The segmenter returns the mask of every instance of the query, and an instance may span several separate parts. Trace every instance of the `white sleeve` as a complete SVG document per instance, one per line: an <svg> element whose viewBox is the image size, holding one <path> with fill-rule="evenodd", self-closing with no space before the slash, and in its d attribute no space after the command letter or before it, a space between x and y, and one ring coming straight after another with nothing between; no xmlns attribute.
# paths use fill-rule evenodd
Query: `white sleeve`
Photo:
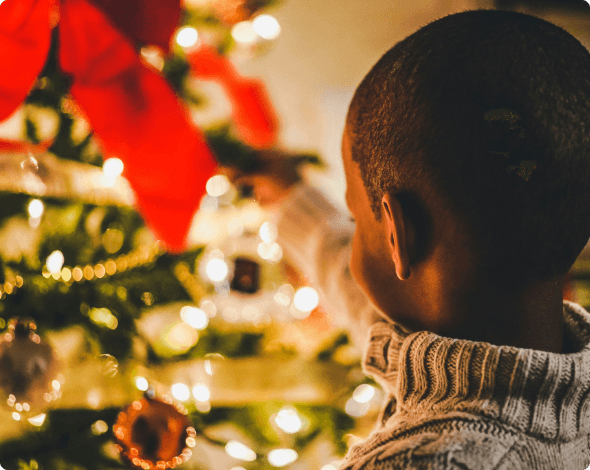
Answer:
<svg viewBox="0 0 590 470"><path fill-rule="evenodd" d="M302 184L293 189L290 196L281 205L277 213L278 239L288 261L310 280L311 285L319 291L321 305L328 313L333 323L348 330L352 340L359 351L363 353L368 342L368 327L377 321L385 321L384 316L380 314L351 276L349 266L354 230L354 225L348 214L337 208L319 189Z"/></svg>

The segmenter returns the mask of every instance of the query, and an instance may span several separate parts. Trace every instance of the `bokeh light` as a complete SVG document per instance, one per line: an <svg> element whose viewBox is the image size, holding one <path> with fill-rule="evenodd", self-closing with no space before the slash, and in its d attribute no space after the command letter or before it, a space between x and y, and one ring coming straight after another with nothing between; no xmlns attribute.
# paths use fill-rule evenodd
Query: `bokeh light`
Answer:
<svg viewBox="0 0 590 470"><path fill-rule="evenodd" d="M192 393L194 397L197 401L204 402L208 401L210 398L211 394L209 389L206 385L202 384L197 384L192 388Z"/></svg>
<svg viewBox="0 0 590 470"><path fill-rule="evenodd" d="M202 309L194 307L189 306L181 307L180 314L183 321L188 324L192 327L198 330L201 330L207 327L209 320L208 316Z"/></svg>
<svg viewBox="0 0 590 470"><path fill-rule="evenodd" d="M295 410L291 409L281 409L275 417L275 422L277 426L287 433L292 434L300 431L303 425L301 419Z"/></svg>
<svg viewBox="0 0 590 470"><path fill-rule="evenodd" d="M226 263L223 259L216 258L212 258L207 262L206 267L206 273L209 279L214 282L221 282L227 277L228 273L228 267Z"/></svg>
<svg viewBox="0 0 590 470"><path fill-rule="evenodd" d="M62 252L58 250L54 251L47 257L46 264L49 273L53 274L57 274L61 273L61 270L65 261L64 256Z"/></svg>
<svg viewBox="0 0 590 470"><path fill-rule="evenodd" d="M28 422L34 426L40 427L44 424L46 417L46 415L47 414L43 413L36 416L32 417L28 419Z"/></svg>
<svg viewBox="0 0 590 470"><path fill-rule="evenodd" d="M184 27L179 29L176 35L176 43L182 47L188 48L193 46L197 43L198 39L198 33L196 29L192 27Z"/></svg>
<svg viewBox="0 0 590 470"><path fill-rule="evenodd" d="M206 190L209 195L213 197L219 197L223 195L229 191L231 184L228 178L224 175L216 175L208 179L206 186Z"/></svg>
<svg viewBox="0 0 590 470"><path fill-rule="evenodd" d="M147 379L141 376L137 376L136 378L135 376L135 384L137 388L141 391L147 391L149 386Z"/></svg>
<svg viewBox="0 0 590 470"><path fill-rule="evenodd" d="M256 453L250 448L244 444L234 440L230 440L225 446L225 450L228 455L234 458L246 461L252 461L256 460Z"/></svg>
<svg viewBox="0 0 590 470"><path fill-rule="evenodd" d="M231 34L234 39L238 42L242 43L247 44L255 42L258 37L258 35L254 29L252 22L248 21L242 21L237 23L232 27Z"/></svg>
<svg viewBox="0 0 590 470"><path fill-rule="evenodd" d="M172 385L171 390L173 397L182 402L187 401L190 397L190 391L187 385L182 383L176 383Z"/></svg>
<svg viewBox="0 0 590 470"><path fill-rule="evenodd" d="M353 393L353 397L357 402L362 403L367 403L372 400L375 395L375 387L368 384L362 384L355 388Z"/></svg>
<svg viewBox="0 0 590 470"><path fill-rule="evenodd" d="M32 200L31 200L28 206L28 212L31 218L40 218L42 215L44 211L44 205L42 201L38 199L34 199Z"/></svg>
<svg viewBox="0 0 590 470"><path fill-rule="evenodd" d="M105 176L110 179L114 179L122 174L124 169L124 163L118 158L112 157L108 158L104 161L102 169Z"/></svg>
<svg viewBox="0 0 590 470"><path fill-rule="evenodd" d="M281 31L281 28L278 22L273 16L267 14L263 14L258 16L252 21L252 25L255 32L260 36L265 39L269 40L276 39L279 35Z"/></svg>
<svg viewBox="0 0 590 470"><path fill-rule="evenodd" d="M276 467L282 467L294 462L299 457L296 451L292 449L274 449L269 452L267 457L270 464Z"/></svg>
<svg viewBox="0 0 590 470"><path fill-rule="evenodd" d="M314 288L310 287L302 287L296 291L293 300L295 307L299 310L303 312L309 312L315 308L316 308L319 302L319 296L317 292Z"/></svg>

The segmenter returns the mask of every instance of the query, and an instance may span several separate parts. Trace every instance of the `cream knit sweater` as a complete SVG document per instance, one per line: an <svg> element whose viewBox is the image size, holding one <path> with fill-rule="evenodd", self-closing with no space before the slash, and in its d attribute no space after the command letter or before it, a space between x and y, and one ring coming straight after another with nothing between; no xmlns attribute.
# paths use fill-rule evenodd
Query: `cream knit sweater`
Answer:
<svg viewBox="0 0 590 470"><path fill-rule="evenodd" d="M585 470L590 464L590 314L577 304L564 302L565 335L564 346L571 353L561 354L441 337L428 331L410 332L384 319L371 304L351 277L348 267L354 225L315 188L300 186L278 212L279 240L287 256L320 290L323 304L339 324L348 327L354 342L364 351L363 370L379 382L388 396L374 431L368 439L350 449L342 465L341 470L445 469L468 470Z"/></svg>

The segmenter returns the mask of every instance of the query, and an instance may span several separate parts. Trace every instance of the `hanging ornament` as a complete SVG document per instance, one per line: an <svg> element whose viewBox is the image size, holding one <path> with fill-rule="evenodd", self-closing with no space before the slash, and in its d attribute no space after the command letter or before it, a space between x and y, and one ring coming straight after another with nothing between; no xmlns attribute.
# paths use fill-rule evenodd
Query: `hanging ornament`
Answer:
<svg viewBox="0 0 590 470"><path fill-rule="evenodd" d="M36 332L36 325L32 322L15 318L9 322L8 330L0 341L0 388L3 392L2 401L8 405L13 413L13 418L17 420L39 411L46 407L51 401L58 399L61 395L61 387L64 381L63 375L59 374L59 361L53 350Z"/></svg>
<svg viewBox="0 0 590 470"><path fill-rule="evenodd" d="M260 265L254 260L243 257L237 257L234 261L234 275L230 285L231 289L240 292L251 294L256 293L260 287Z"/></svg>
<svg viewBox="0 0 590 470"><path fill-rule="evenodd" d="M195 437L197 432L190 425L186 410L180 403L175 403L168 397L156 398L152 390L148 390L144 398L133 402L123 411L119 414L118 419L113 429L118 448L124 461L132 468L140 468L144 470L173 468L188 460L192 455L190 448L196 444Z"/></svg>

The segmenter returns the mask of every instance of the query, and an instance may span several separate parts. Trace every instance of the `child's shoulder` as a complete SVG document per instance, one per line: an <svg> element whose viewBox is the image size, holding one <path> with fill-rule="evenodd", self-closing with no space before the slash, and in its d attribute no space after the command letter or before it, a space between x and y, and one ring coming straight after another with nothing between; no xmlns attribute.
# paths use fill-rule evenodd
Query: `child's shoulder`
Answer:
<svg viewBox="0 0 590 470"><path fill-rule="evenodd" d="M402 469L447 470L464 468L473 469L495 469L520 439L525 440L517 431L505 428L494 421L458 418L448 418L443 420L433 419L414 426L403 426L403 430L385 427L372 434L370 438L359 444L349 452L341 470L369 470L375 468L391 470Z"/></svg>

